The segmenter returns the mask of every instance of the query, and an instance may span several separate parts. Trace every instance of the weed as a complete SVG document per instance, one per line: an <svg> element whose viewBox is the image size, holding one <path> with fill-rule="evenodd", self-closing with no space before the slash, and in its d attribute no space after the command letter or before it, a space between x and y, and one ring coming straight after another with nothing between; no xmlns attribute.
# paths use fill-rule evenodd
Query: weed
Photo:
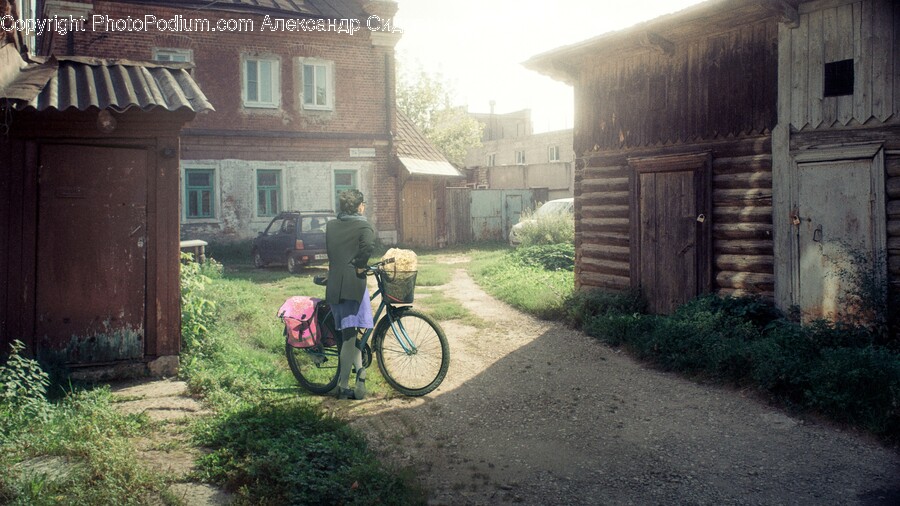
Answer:
<svg viewBox="0 0 900 506"><path fill-rule="evenodd" d="M566 212L542 214L536 212L524 211L520 218L521 227L515 233L522 246L532 246L565 243L574 244L574 216Z"/></svg>

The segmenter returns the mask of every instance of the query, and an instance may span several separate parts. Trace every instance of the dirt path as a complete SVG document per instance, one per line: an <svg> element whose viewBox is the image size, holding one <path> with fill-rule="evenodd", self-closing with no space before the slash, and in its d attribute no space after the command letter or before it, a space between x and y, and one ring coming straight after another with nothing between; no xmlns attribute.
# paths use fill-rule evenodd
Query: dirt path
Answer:
<svg viewBox="0 0 900 506"><path fill-rule="evenodd" d="M900 504L900 454L857 435L793 418L731 390L697 384L647 368L579 332L525 316L485 294L462 269L457 269L450 284L439 288L494 325L480 330L450 322L443 325L450 340L452 362L448 377L439 389L425 398L374 399L358 402L326 402L368 435L373 446L387 459L414 468L431 491L430 504L723 504L876 505Z"/></svg>

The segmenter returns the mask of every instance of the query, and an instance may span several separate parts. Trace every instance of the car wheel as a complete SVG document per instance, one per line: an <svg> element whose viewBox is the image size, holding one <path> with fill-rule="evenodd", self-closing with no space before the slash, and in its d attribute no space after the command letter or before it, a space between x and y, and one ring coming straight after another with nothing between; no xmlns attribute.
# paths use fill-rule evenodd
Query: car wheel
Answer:
<svg viewBox="0 0 900 506"><path fill-rule="evenodd" d="M266 262L264 262L259 251L254 249L253 254L253 262L255 267L258 268L262 268L266 266Z"/></svg>
<svg viewBox="0 0 900 506"><path fill-rule="evenodd" d="M290 274L298 274L302 267L302 263L298 261L296 257L292 255L289 255L287 261L287 268Z"/></svg>

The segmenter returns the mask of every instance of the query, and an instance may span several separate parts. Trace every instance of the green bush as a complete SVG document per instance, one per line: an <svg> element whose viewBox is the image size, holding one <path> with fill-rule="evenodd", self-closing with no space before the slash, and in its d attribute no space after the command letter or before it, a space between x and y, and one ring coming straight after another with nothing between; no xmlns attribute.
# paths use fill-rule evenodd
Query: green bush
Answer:
<svg viewBox="0 0 900 506"><path fill-rule="evenodd" d="M519 247L510 253L511 258L527 266L538 267L550 271L574 271L575 249L573 243L557 243L555 244L550 244Z"/></svg>
<svg viewBox="0 0 900 506"><path fill-rule="evenodd" d="M640 299L636 294L621 295L598 292L582 292L570 298L570 322L583 328L585 332L614 346L623 345L636 355L665 369L701 376L736 385L755 385L778 401L803 409L813 410L837 420L865 428L875 434L891 438L900 437L900 352L878 345L874 329L846 323L834 323L822 320L803 325L784 318L775 308L759 298L702 296L678 308L671 316L642 315Z"/></svg>
<svg viewBox="0 0 900 506"><path fill-rule="evenodd" d="M202 337L209 332L209 328L216 316L216 306L214 302L203 297L203 292L206 286L212 279L210 275L221 276L221 267L213 260L202 265L192 261L190 255L182 252L182 259L180 276L181 286L182 341L186 351L193 352L201 351L203 341Z"/></svg>
<svg viewBox="0 0 900 506"><path fill-rule="evenodd" d="M617 316L638 314L646 312L646 302L637 290L621 293L613 293L600 290L581 290L573 293L568 297L565 303L567 310L565 317L567 323L575 327L581 327L596 316L601 315Z"/></svg>
<svg viewBox="0 0 900 506"><path fill-rule="evenodd" d="M574 219L572 215L567 213L555 213L544 216L540 216L528 211L522 213L520 220L523 224L517 232L517 236L521 242L521 246L532 246L563 243L569 243L574 244Z"/></svg>
<svg viewBox="0 0 900 506"><path fill-rule="evenodd" d="M26 346L21 341L15 340L11 345L11 352L5 364L0 365L0 421L6 420L9 424L35 417L43 419L49 408L46 400L47 388L50 384L49 376L36 361L20 355Z"/></svg>

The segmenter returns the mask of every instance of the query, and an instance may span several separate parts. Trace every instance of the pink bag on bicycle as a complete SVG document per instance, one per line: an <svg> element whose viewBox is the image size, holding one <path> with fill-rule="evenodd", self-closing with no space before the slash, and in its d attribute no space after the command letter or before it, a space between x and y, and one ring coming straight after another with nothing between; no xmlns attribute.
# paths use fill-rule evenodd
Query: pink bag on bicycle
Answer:
<svg viewBox="0 0 900 506"><path fill-rule="evenodd" d="M293 296L286 300L279 310L277 315L283 319L288 343L292 346L299 348L308 348L317 345L319 332L316 311L320 299L302 296Z"/></svg>

